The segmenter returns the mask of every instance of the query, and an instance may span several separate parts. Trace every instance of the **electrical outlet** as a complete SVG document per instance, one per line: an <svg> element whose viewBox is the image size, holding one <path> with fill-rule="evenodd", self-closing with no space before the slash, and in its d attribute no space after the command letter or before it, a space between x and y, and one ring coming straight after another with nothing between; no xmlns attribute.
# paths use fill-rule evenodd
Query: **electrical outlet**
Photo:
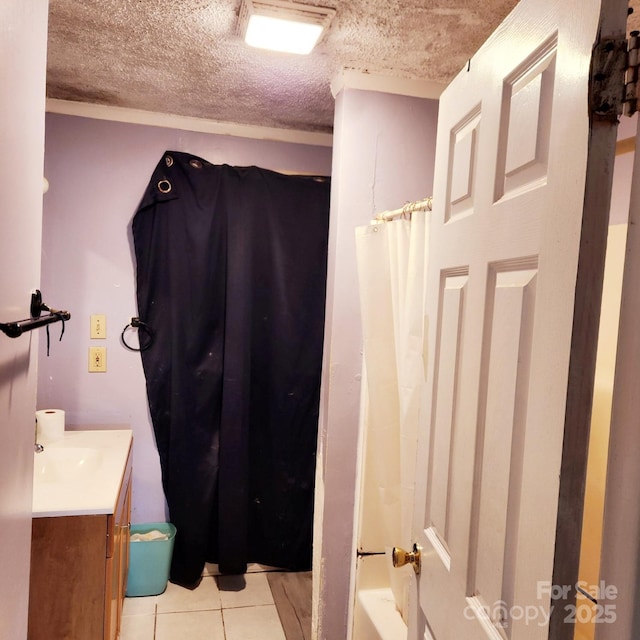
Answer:
<svg viewBox="0 0 640 640"><path fill-rule="evenodd" d="M89 372L107 372L106 361L106 347L89 347L89 366L88 368Z"/></svg>
<svg viewBox="0 0 640 640"><path fill-rule="evenodd" d="M103 314L94 314L90 316L90 339L106 339L106 316Z"/></svg>

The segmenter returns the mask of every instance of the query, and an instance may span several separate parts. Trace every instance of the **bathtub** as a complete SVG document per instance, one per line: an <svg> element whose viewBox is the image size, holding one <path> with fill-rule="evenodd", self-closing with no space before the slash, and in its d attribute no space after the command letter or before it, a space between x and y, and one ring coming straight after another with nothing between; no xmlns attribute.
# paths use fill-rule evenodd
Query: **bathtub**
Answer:
<svg viewBox="0 0 640 640"><path fill-rule="evenodd" d="M407 628L397 608L393 594L389 584L388 572L385 562L385 556L367 556L358 559L356 595L354 609L354 620L352 640L407 640Z"/></svg>
<svg viewBox="0 0 640 640"><path fill-rule="evenodd" d="M407 628L396 606L391 588L381 588L379 589L367 589L359 591L357 595L356 612L356 617L361 619L354 629L354 640L405 640L407 636Z"/></svg>

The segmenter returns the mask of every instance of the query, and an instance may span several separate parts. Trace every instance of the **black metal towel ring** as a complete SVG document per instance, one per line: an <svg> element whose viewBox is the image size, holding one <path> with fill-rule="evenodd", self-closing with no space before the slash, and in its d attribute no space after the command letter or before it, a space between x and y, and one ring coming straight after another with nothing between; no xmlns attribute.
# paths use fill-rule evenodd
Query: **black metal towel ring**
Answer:
<svg viewBox="0 0 640 640"><path fill-rule="evenodd" d="M134 317L129 324L126 325L121 334L121 341L126 348L132 351L147 351L153 344L155 339L155 335L151 328L137 317ZM139 339L139 348L132 347L125 341L125 334L129 328L134 328L138 329ZM147 336L147 340L143 343L140 334L142 332Z"/></svg>

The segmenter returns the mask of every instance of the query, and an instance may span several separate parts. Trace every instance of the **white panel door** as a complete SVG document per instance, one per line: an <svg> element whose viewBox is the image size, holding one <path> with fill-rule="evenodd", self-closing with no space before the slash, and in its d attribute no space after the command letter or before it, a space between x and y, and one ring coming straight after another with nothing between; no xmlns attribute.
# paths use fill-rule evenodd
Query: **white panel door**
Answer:
<svg viewBox="0 0 640 640"><path fill-rule="evenodd" d="M586 444L609 197L616 120L589 125L588 82L592 49L602 28L600 0L523 0L442 95L440 103L427 296L429 327L428 391L419 446L415 526L422 557L418 599L426 621L425 639L454 640L572 638L570 583L566 600L557 599L557 580L574 575L580 541L581 479L586 463ZM606 30L625 33L626 5L616 0L607 3Z"/></svg>

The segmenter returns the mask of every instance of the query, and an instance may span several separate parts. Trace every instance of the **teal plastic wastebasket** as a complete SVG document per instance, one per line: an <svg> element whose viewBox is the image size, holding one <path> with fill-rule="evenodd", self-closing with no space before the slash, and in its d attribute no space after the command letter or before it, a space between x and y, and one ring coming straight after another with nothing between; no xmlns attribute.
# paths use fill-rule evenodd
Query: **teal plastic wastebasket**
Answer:
<svg viewBox="0 0 640 640"><path fill-rule="evenodd" d="M129 565L126 594L127 597L159 595L164 592L167 586L176 531L176 527L172 523L160 522L131 525L131 534L144 534L155 530L167 535L168 539L130 541Z"/></svg>

